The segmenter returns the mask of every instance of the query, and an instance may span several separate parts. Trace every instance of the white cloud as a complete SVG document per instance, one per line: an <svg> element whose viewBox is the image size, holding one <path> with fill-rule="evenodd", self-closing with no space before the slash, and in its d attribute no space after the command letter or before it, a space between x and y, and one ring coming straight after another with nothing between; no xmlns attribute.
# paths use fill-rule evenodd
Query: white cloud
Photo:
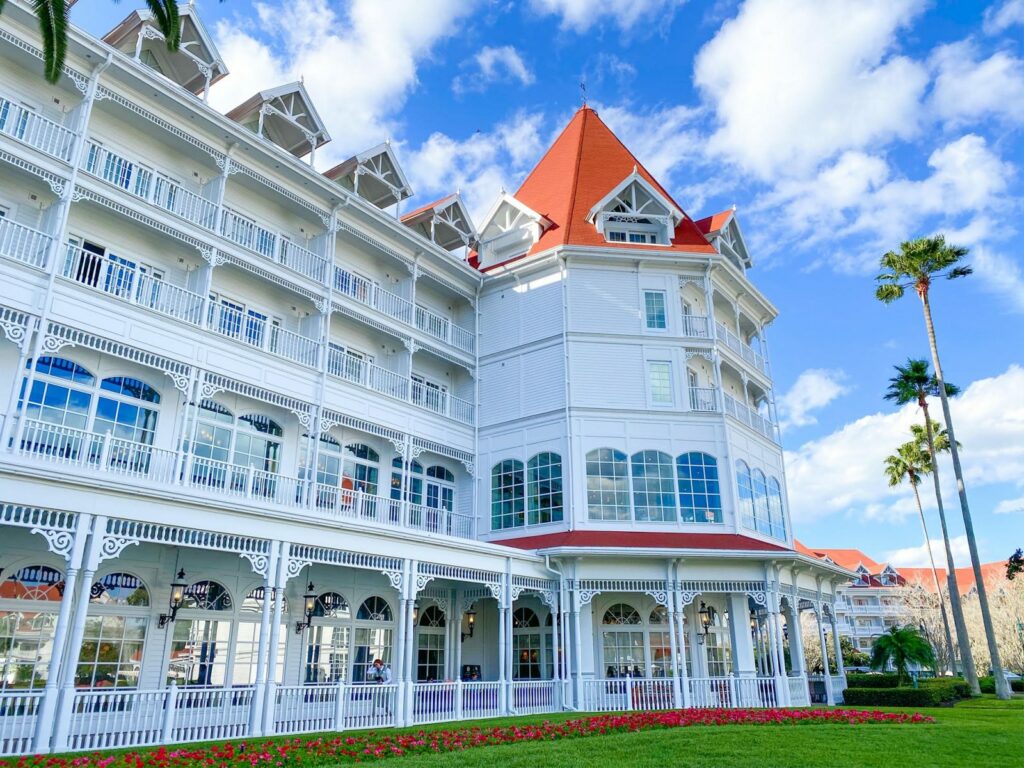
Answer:
<svg viewBox="0 0 1024 768"><path fill-rule="evenodd" d="M324 0L297 0L293 3L274 2L256 3L256 19L224 20L216 24L215 38L232 74L211 89L210 103L222 110L230 109L260 90L302 78L333 139L317 156L335 160L371 146L398 132L398 114L410 89L417 83L417 68L438 41L458 31L457 20L472 10L474 3L449 0L425 3L414 0L355 0L343 10L336 10Z"/></svg>
<svg viewBox="0 0 1024 768"><path fill-rule="evenodd" d="M777 404L780 414L780 427L784 430L793 427L807 426L816 423L816 418L812 412L819 410L850 390L845 383L847 376L842 370L808 369L801 373L790 389L778 398Z"/></svg>
<svg viewBox="0 0 1024 768"><path fill-rule="evenodd" d="M851 513L861 519L866 515L876 519L907 514L913 511L912 498L907 487L890 489L882 473L883 459L908 438L909 425L922 420L915 406L909 405L895 412L868 415L847 424L831 434L805 443L796 449L785 453L787 481L794 520L813 520L837 514ZM1024 474L1024 399L1008 397L1007 393L1024 392L1024 367L1014 365L998 376L975 381L951 402L957 438L962 445L961 457L968 487L1018 481ZM951 472L946 462L939 474L950 480ZM947 505L949 510L956 509L955 495L949 495ZM930 494L922 493L922 501L930 505Z"/></svg>
<svg viewBox="0 0 1024 768"><path fill-rule="evenodd" d="M917 134L920 117L919 104L929 78L925 66L895 53L899 34L924 9L925 0L862 0L852 3L841 0L747 0L735 18L725 23L713 39L700 50L695 63L695 82L716 112L719 126L709 141L710 152L719 153L765 179L781 174L805 173L840 151L874 145L895 138L910 138Z"/></svg>
<svg viewBox="0 0 1024 768"><path fill-rule="evenodd" d="M605 21L610 21L621 30L626 31L632 30L642 21L651 22L653 26L660 22L662 27L667 27L676 9L683 4L686 0L630 0L626 2L608 2L608 0L531 0L531 8L542 15L555 15L561 18L560 28L579 33L583 33Z"/></svg>
<svg viewBox="0 0 1024 768"><path fill-rule="evenodd" d="M451 84L455 93L480 92L486 89L489 85L500 82L517 82L523 85L530 85L535 81L535 77L517 50L512 45L497 47L486 46L463 65L471 70L456 77Z"/></svg>
<svg viewBox="0 0 1024 768"><path fill-rule="evenodd" d="M997 504L993 511L994 514L1008 514L1015 513L1017 514L1024 513L1024 496L1018 498L1008 499L1002 501Z"/></svg>
<svg viewBox="0 0 1024 768"><path fill-rule="evenodd" d="M960 125L994 117L1003 118L1017 122L1024 121L1024 62L1005 51L998 51L984 60L979 60L975 44L968 40L938 47L931 57L937 74L930 102L939 118L953 125Z"/></svg>
<svg viewBox="0 0 1024 768"><path fill-rule="evenodd" d="M889 551L884 555L883 560L895 567L920 568L930 567L931 563L928 554L928 548L924 543L919 546L903 548ZM968 543L966 535L950 538L950 546L955 565L959 567L969 566L971 562ZM947 563L943 541L941 538L928 541L937 568L946 569Z"/></svg>
<svg viewBox="0 0 1024 768"><path fill-rule="evenodd" d="M1024 25L1024 0L1006 0L1000 5L993 5L986 9L984 16L983 29L987 34L997 34L1004 31L1010 27L1019 24Z"/></svg>

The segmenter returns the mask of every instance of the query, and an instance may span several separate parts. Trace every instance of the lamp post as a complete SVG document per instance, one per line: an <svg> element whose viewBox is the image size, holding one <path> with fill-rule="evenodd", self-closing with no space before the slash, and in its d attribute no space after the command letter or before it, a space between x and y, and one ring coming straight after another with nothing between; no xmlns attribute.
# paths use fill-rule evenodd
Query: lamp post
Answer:
<svg viewBox="0 0 1024 768"><path fill-rule="evenodd" d="M465 615L468 623L468 632L461 632L461 642L464 642L467 637L473 638L474 633L476 613L473 609L467 610Z"/></svg>
<svg viewBox="0 0 1024 768"><path fill-rule="evenodd" d="M176 578L172 581L169 602L169 613L164 613L160 614L158 622L158 627L162 628L169 623L173 623L176 619L176 614L183 604L184 598L184 593L187 586L185 580L186 572L182 569L176 574Z"/></svg>
<svg viewBox="0 0 1024 768"><path fill-rule="evenodd" d="M702 629L702 634L699 634L697 639L700 644L705 644L706 640L712 620L712 616L711 609L702 601L701 601L698 615Z"/></svg>
<svg viewBox="0 0 1024 768"><path fill-rule="evenodd" d="M303 619L296 622L295 628L296 634L302 634L303 631L311 626L311 620L315 612L316 607L317 597L314 584L309 582L305 593L303 596Z"/></svg>

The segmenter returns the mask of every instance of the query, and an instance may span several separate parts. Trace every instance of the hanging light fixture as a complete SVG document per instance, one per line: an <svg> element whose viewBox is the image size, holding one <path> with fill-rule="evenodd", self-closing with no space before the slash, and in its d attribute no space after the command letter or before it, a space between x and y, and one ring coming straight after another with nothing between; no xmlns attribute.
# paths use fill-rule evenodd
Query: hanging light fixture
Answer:
<svg viewBox="0 0 1024 768"><path fill-rule="evenodd" d="M176 577L172 582L170 586L169 613L159 615L158 627L162 628L169 623L173 623L176 619L176 614L183 604L185 591L187 587L185 580L186 572L182 569L177 572Z"/></svg>
<svg viewBox="0 0 1024 768"><path fill-rule="evenodd" d="M464 642L467 637L473 637L475 625L476 613L471 607L465 614L468 624L469 632L461 632L461 641Z"/></svg>
<svg viewBox="0 0 1024 768"><path fill-rule="evenodd" d="M698 614L702 629L702 634L699 634L697 638L700 644L704 644L709 631L709 628L712 622L712 609L707 606L702 600Z"/></svg>
<svg viewBox="0 0 1024 768"><path fill-rule="evenodd" d="M414 603L412 615L412 621L413 625L418 624L419 614L419 609L418 605Z"/></svg>
<svg viewBox="0 0 1024 768"><path fill-rule="evenodd" d="M310 581L303 597L303 614L304 618L296 623L295 630L297 634L301 634L303 631L311 626L311 620L315 612L317 597L314 584Z"/></svg>

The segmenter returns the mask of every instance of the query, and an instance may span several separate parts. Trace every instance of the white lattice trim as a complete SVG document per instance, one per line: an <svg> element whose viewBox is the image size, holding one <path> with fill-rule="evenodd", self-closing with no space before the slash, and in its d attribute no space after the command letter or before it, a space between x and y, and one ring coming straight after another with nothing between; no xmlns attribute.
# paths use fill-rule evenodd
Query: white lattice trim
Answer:
<svg viewBox="0 0 1024 768"><path fill-rule="evenodd" d="M105 195L92 190L77 186L75 192L80 197L104 206L124 216L200 250L213 248L210 244L197 238L184 233L181 229L144 214L132 208Z"/></svg>
<svg viewBox="0 0 1024 768"><path fill-rule="evenodd" d="M394 441L404 441L405 436L402 432L362 419L344 414L330 409L324 408L322 412L322 419L335 424L351 428Z"/></svg>
<svg viewBox="0 0 1024 768"><path fill-rule="evenodd" d="M475 294L469 292L455 283L445 278L430 271L420 270L418 276L429 279L442 286L447 288L466 299L472 304L475 304L476 299Z"/></svg>
<svg viewBox="0 0 1024 768"><path fill-rule="evenodd" d="M312 212L321 220L330 219L330 212L317 206L294 193L255 170L237 162L236 158L232 158L232 169L244 174L277 193L287 198L298 205Z"/></svg>
<svg viewBox="0 0 1024 768"><path fill-rule="evenodd" d="M189 375L191 369L189 365L122 343L103 338L91 333L50 321L47 325L47 335L71 345L89 348L159 370L185 376Z"/></svg>
<svg viewBox="0 0 1024 768"><path fill-rule="evenodd" d="M27 343L30 329L35 327L36 318L30 314L0 304L0 328L9 341L21 347Z"/></svg>
<svg viewBox="0 0 1024 768"><path fill-rule="evenodd" d="M417 349L430 352L432 354L446 361L457 365L465 369L471 373L474 371L474 364L458 356L447 352L431 344L425 344L421 342L416 342Z"/></svg>
<svg viewBox="0 0 1024 768"><path fill-rule="evenodd" d="M332 301L332 310L338 312L354 319L363 324L376 329L399 340L404 344L408 345L411 341L410 335L401 333L392 325L379 321L367 316L364 311L346 306L345 304L337 301Z"/></svg>
<svg viewBox="0 0 1024 768"><path fill-rule="evenodd" d="M448 457L461 462L472 462L476 459L472 453L453 448L443 444L417 437L413 437L412 441L414 449L416 448L433 453L437 455Z"/></svg>
<svg viewBox="0 0 1024 768"><path fill-rule="evenodd" d="M315 303L322 300L322 296L318 293L310 290L290 280L285 276L279 273L252 263L231 253L224 253L224 263L229 263L239 268L300 295ZM302 273L294 272L298 275Z"/></svg>
<svg viewBox="0 0 1024 768"><path fill-rule="evenodd" d="M693 591L703 593L744 593L764 591L768 588L764 581L724 580L683 580L675 584L676 588L685 591Z"/></svg>
<svg viewBox="0 0 1024 768"><path fill-rule="evenodd" d="M16 167L47 182L54 194L62 196L66 180L62 177L47 170L19 156L5 150L0 149L0 159L5 163Z"/></svg>
<svg viewBox="0 0 1024 768"><path fill-rule="evenodd" d="M397 558L312 545L291 544L289 548L289 558L294 561L326 564L378 571L402 571L402 560Z"/></svg>
<svg viewBox="0 0 1024 768"><path fill-rule="evenodd" d="M439 578L445 578L458 581L464 581L487 584L501 582L503 577L499 573L453 565L447 564L428 563L420 562L418 566L418 574Z"/></svg>
<svg viewBox="0 0 1024 768"><path fill-rule="evenodd" d="M290 411L308 412L311 406L307 402L260 387L247 383L238 381L216 373L206 373L206 384L216 390L225 390L246 397L279 406Z"/></svg>
<svg viewBox="0 0 1024 768"><path fill-rule="evenodd" d="M7 503L0 506L0 524L26 528L36 528L67 532L73 532L77 524L77 513L43 508L26 506Z"/></svg>
<svg viewBox="0 0 1024 768"><path fill-rule="evenodd" d="M182 546L241 554L269 555L271 540L233 534L228 534L169 525L111 518L107 522L107 535L114 538L119 538L132 542L142 542Z"/></svg>
<svg viewBox="0 0 1024 768"><path fill-rule="evenodd" d="M361 230L343 221L339 221L338 230L347 232L356 238L370 245L379 251L405 264L411 268L414 264L413 260L394 249L383 242L367 234Z"/></svg>
<svg viewBox="0 0 1024 768"><path fill-rule="evenodd" d="M545 591L559 588L556 580L525 576L520 576L512 575L511 582L514 587L522 587L530 591Z"/></svg>

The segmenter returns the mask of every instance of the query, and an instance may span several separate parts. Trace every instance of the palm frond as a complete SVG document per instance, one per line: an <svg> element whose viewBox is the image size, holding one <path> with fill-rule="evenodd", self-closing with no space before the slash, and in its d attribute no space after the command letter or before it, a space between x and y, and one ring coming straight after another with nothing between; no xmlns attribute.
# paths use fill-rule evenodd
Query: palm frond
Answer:
<svg viewBox="0 0 1024 768"><path fill-rule="evenodd" d="M973 269L968 266L962 266L952 269L945 277L950 280L968 276L973 273Z"/></svg>
<svg viewBox="0 0 1024 768"><path fill-rule="evenodd" d="M888 304L898 300L903 297L905 290L902 285L890 283L886 283L878 286L875 293L877 299L882 302Z"/></svg>
<svg viewBox="0 0 1024 768"><path fill-rule="evenodd" d="M44 72L46 80L51 83L56 83L61 74L66 57L67 41L67 8L65 0L32 0L33 8L38 20L43 43L44 59Z"/></svg>
<svg viewBox="0 0 1024 768"><path fill-rule="evenodd" d="M934 378L930 375L927 361L922 359L918 360L908 359L907 364L894 366L897 375L892 378L883 399L895 402L898 406L911 402L920 401L921 397L930 393L928 389L930 380Z"/></svg>
<svg viewBox="0 0 1024 768"><path fill-rule="evenodd" d="M929 238L921 238L901 243L899 250L887 252L880 259L881 272L877 277L876 297L885 303L890 303L902 297L908 284L913 284L921 295L927 294L932 279L937 276L944 276L948 279L954 279L971 274L971 267L959 263L970 251L966 248L946 243L944 236L940 234Z"/></svg>
<svg viewBox="0 0 1024 768"><path fill-rule="evenodd" d="M168 49L172 51L178 50L181 39L181 27L178 6L176 0L146 0L148 6L158 27L164 35Z"/></svg>

